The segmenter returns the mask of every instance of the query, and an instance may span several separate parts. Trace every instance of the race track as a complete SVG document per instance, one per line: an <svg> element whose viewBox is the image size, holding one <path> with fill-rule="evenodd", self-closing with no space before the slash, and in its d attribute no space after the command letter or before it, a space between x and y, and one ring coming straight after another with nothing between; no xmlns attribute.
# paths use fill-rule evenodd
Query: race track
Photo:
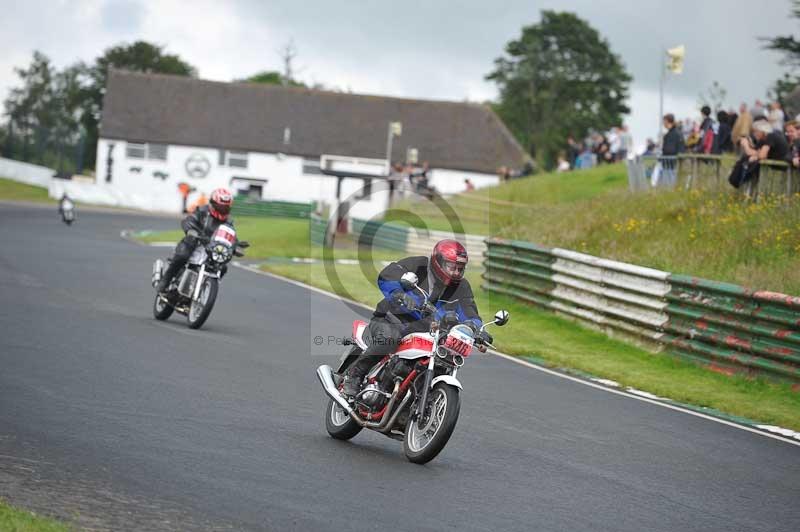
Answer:
<svg viewBox="0 0 800 532"><path fill-rule="evenodd" d="M180 315L164 323L152 320L149 279L153 259L168 252L120 239L120 230L173 228L176 220L117 214L81 212L73 228L62 225L53 209L2 206L0 220L0 496L14 503L74 519L82 526L115 530L430 530L787 531L800 529L800 447L541 373L497 357L472 357L460 375L464 386L461 418L449 445L436 460L422 467L405 460L401 443L366 431L347 443L329 439L322 424L325 399L313 370L339 353L338 346L314 346L313 337L349 334L353 310L331 298L282 281L234 268L223 281L217 306L203 330L191 332ZM480 309L485 317L497 309Z"/></svg>

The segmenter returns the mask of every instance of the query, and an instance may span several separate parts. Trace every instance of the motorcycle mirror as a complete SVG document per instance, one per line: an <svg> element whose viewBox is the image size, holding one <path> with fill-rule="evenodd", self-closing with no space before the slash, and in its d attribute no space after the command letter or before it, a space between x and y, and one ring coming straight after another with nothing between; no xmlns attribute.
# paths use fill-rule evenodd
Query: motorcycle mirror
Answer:
<svg viewBox="0 0 800 532"><path fill-rule="evenodd" d="M495 323L497 326L501 326L505 325L508 321L510 316L507 310L499 310L495 315Z"/></svg>
<svg viewBox="0 0 800 532"><path fill-rule="evenodd" d="M413 272L407 272L402 275L400 281L401 285L404 290L409 290L413 288L417 285L419 279L417 275Z"/></svg>

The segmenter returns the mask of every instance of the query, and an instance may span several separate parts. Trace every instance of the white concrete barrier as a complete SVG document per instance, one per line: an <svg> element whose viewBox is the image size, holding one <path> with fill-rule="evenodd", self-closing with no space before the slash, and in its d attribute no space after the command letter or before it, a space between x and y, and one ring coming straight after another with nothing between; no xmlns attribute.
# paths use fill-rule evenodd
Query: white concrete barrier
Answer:
<svg viewBox="0 0 800 532"><path fill-rule="evenodd" d="M0 177L31 185L43 187L48 187L50 181L56 171L47 167L25 162L8 159L4 158L0 158Z"/></svg>

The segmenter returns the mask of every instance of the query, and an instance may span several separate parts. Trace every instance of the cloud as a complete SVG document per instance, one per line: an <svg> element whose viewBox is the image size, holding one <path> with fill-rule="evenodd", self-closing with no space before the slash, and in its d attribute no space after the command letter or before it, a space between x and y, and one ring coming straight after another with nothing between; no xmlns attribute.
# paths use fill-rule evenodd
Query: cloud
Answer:
<svg viewBox="0 0 800 532"><path fill-rule="evenodd" d="M163 45L198 68L201 77L226 81L247 76L261 70L282 70L279 49L292 38L299 52L294 67L301 79L357 92L424 98L480 101L497 95L494 85L483 80L508 41L518 37L523 26L538 22L541 8L576 12L606 37L633 76L631 123L653 124L648 135L655 135L657 123L653 109L652 96L658 92L660 56L664 48L684 43L688 49L684 75L667 80L666 95L691 112L698 94L716 80L728 91L730 104L765 96L767 88L783 71L776 54L762 50L758 37L793 33L797 20L789 17L790 2L781 0L765 3L758 16L750 0L670 0L617 0L611 3L594 0L507 0L498 5L484 0L379 2L362 0L339 2L308 0L302 2L246 0L223 2L200 0L188 4L179 1L141 2L134 0L80 0L53 2L29 0L0 8L15 14L0 21L0 97L14 82L13 67L27 64L34 48L45 52L61 67L80 59L90 62L111 45L143 39Z"/></svg>
<svg viewBox="0 0 800 532"><path fill-rule="evenodd" d="M104 30L115 33L121 36L126 35L134 35L140 30L144 17L144 6L137 0L110 0L103 4L100 11L101 24Z"/></svg>

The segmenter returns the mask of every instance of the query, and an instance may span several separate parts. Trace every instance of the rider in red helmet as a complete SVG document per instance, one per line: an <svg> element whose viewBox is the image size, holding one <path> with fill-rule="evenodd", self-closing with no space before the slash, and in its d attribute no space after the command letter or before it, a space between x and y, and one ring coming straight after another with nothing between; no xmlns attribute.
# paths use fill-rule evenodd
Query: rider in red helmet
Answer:
<svg viewBox="0 0 800 532"><path fill-rule="evenodd" d="M455 312L460 322L470 325L477 333L482 324L469 282L464 277L468 259L467 249L457 240L447 239L439 242L435 245L430 256L411 256L392 263L380 272L377 284L385 297L377 306L364 337L368 347L356 362L351 366L344 380L343 394L351 397L358 394L367 371L384 356L394 352L403 336L413 332L424 332L429 330L433 317L441 318L446 312ZM399 281L405 272L414 272L418 278L420 287L431 295L429 302L432 306L427 312L422 309L423 298L419 292L414 290L405 291ZM489 343L493 342L491 336L484 331L480 335Z"/></svg>
<svg viewBox="0 0 800 532"><path fill-rule="evenodd" d="M233 197L230 191L225 188L217 188L212 193L209 202L208 211L213 217L222 222L227 222L233 202Z"/></svg>
<svg viewBox="0 0 800 532"><path fill-rule="evenodd" d="M227 188L217 188L211 194L208 205L200 206L182 220L181 227L185 231L185 236L178 244L165 272L164 272L157 288L157 292L165 292L169 286L173 277L186 263L200 240L210 238L222 222L233 227L233 222L230 218L230 213L233 202L233 196Z"/></svg>

